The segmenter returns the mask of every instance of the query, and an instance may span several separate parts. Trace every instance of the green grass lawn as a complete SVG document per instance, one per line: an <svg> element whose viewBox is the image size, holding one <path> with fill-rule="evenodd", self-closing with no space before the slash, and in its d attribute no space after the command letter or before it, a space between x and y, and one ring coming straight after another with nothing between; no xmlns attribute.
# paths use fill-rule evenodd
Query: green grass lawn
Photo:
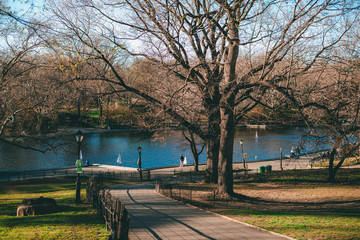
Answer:
<svg viewBox="0 0 360 240"><path fill-rule="evenodd" d="M108 234L103 220L95 211L90 204L85 203L79 204L75 204L75 178L57 178L55 179L46 179L16 182L2 182L0 186L0 239L108 239ZM61 211L56 213L23 217L17 217L16 212L17 208L25 198L36 198L41 196L55 199ZM81 196L82 201L86 203L85 196L85 181L83 181Z"/></svg>
<svg viewBox="0 0 360 240"><path fill-rule="evenodd" d="M292 237L296 239L314 239L349 240L360 239L360 214L359 210L355 211L347 209L312 211L304 209L300 211L290 210L292 211L281 211L255 210L238 209L234 210L219 211L219 213L256 226Z"/></svg>

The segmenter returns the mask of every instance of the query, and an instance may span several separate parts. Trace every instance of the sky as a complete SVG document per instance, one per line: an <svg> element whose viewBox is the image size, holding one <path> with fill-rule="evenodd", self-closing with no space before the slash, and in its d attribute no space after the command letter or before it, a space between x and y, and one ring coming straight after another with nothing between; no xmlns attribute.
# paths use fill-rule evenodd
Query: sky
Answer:
<svg viewBox="0 0 360 240"><path fill-rule="evenodd" d="M35 14L39 12L44 7L45 1L46 0L5 0L5 5L9 6L11 9L11 10L16 12L19 14L24 14L28 12L34 12Z"/></svg>

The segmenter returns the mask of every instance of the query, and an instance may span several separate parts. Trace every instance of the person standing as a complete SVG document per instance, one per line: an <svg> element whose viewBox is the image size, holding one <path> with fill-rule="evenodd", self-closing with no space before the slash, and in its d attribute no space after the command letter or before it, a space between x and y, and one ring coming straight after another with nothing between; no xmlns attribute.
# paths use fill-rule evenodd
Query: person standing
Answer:
<svg viewBox="0 0 360 240"><path fill-rule="evenodd" d="M180 167L183 167L184 161L184 157L181 153L180 155Z"/></svg>
<svg viewBox="0 0 360 240"><path fill-rule="evenodd" d="M296 157L299 158L300 156L300 148L297 146L295 149Z"/></svg>
<svg viewBox="0 0 360 240"><path fill-rule="evenodd" d="M291 151L291 153L290 157L293 158L295 157L295 151L294 146L292 146Z"/></svg>

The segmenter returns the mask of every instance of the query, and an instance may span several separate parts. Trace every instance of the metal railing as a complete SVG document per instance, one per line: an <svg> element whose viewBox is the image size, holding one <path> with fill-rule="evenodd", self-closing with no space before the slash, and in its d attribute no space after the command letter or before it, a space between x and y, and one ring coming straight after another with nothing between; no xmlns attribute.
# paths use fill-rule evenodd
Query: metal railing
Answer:
<svg viewBox="0 0 360 240"><path fill-rule="evenodd" d="M0 181L15 181L33 179L41 179L57 177L76 176L77 174L76 168L65 168L63 169L36 170L28 171L24 171L0 172ZM86 177L103 175L105 178L109 178L113 179L135 181L140 181L140 172L136 171L128 171L112 169L103 170L105 169L88 168L84 167L81 176L86 176ZM142 180L150 180L151 176L150 174L150 170L142 170Z"/></svg>

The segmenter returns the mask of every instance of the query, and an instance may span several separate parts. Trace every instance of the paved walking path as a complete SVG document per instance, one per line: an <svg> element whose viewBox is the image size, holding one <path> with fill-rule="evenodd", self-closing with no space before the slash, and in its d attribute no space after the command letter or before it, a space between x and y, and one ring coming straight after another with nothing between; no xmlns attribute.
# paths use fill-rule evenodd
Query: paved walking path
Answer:
<svg viewBox="0 0 360 240"><path fill-rule="evenodd" d="M262 230L234 220L179 203L172 201L157 194L154 189L155 185L154 182L144 182L142 183L131 183L114 186L111 189L112 195L118 197L125 205L130 214L130 227L129 236L130 240L139 239L267 239L291 239L291 238ZM309 167L310 160L317 156L314 154L310 156L302 156L298 159L284 159L282 163L283 169L301 169ZM152 179L164 177L172 177L175 172L193 170L193 166L186 166L184 167L171 167L151 170ZM258 172L260 166L272 165L272 170L279 170L281 165L280 160L269 161L249 162L248 167L251 173ZM242 167L242 163L234 163L234 169ZM200 169L206 168L203 164Z"/></svg>
<svg viewBox="0 0 360 240"><path fill-rule="evenodd" d="M169 239L173 240L182 239L240 239L262 239L271 240L290 239L290 238L261 230L239 222L192 207L177 203L158 195L154 190L154 182L146 182L142 183L131 183L123 185L119 185L111 187L111 195L119 197L120 201L126 205L126 208L130 214L130 225L129 240L140 239Z"/></svg>

